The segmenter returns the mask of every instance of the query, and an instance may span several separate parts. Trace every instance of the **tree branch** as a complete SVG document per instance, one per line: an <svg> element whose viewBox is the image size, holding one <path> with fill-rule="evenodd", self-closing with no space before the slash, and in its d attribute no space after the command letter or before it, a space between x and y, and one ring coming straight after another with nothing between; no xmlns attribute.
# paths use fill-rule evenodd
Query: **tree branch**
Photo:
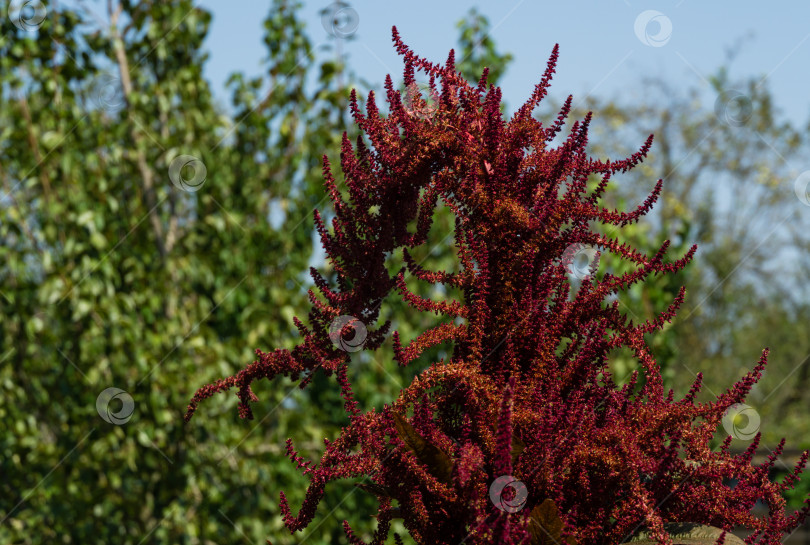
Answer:
<svg viewBox="0 0 810 545"><path fill-rule="evenodd" d="M142 136L133 125L131 133L136 150L136 160L138 169L141 175L144 190L143 197L155 235L157 248L162 261L166 258L168 252L164 240L163 226L158 215L154 185L154 174L147 164L146 157L141 145ZM118 18L121 12L121 4L118 9L113 12L111 0L108 4L111 28L114 38L114 46L120 77L129 116L131 120L133 116L131 96L133 91L128 62L123 40L117 26Z"/></svg>

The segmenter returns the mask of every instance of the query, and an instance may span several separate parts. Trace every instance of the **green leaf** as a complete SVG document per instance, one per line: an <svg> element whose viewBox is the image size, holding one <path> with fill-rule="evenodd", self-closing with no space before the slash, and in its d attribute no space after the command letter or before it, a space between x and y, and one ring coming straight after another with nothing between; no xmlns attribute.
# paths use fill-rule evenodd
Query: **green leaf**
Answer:
<svg viewBox="0 0 810 545"><path fill-rule="evenodd" d="M87 210L82 213L76 218L76 223L82 226L89 225L91 229L93 227L92 221L94 213L92 210Z"/></svg>
<svg viewBox="0 0 810 545"><path fill-rule="evenodd" d="M530 519L529 530L531 537L530 545L557 545L562 543L561 531L562 533L563 523L559 516L558 509L553 499L547 498L540 504L535 506L530 513ZM568 545L575 545L576 542L571 538L567 538Z"/></svg>
<svg viewBox="0 0 810 545"><path fill-rule="evenodd" d="M107 245L107 240L102 234L97 231L93 231L90 236L90 242L94 247L98 249L104 249Z"/></svg>
<svg viewBox="0 0 810 545"><path fill-rule="evenodd" d="M665 530L673 539L673 545L714 545L722 534L724 530L712 526L693 523L667 523L663 525ZM658 541L650 537L650 531L645 529L638 532L630 539L625 543L633 543L639 545L658 545ZM727 531L723 545L744 545L744 541L731 533Z"/></svg>
<svg viewBox="0 0 810 545"><path fill-rule="evenodd" d="M517 461L524 450L526 446L524 442L520 438L513 434L512 439L512 444L510 453L512 460L512 464L513 468L517 465Z"/></svg>
<svg viewBox="0 0 810 545"><path fill-rule="evenodd" d="M376 496L392 497L392 492L390 488L373 483L355 483L355 486L371 494L378 495Z"/></svg>
<svg viewBox="0 0 810 545"><path fill-rule="evenodd" d="M407 420L396 412L393 414L398 435L410 450L413 451L419 461L428 467L429 472L440 481L449 484L451 480L453 465L452 461L448 455L436 446L425 440Z"/></svg>

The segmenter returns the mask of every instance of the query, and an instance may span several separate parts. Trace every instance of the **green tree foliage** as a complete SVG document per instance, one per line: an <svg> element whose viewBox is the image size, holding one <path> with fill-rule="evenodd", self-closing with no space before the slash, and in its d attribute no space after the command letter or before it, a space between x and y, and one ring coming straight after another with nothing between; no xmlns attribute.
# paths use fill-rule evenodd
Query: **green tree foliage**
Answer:
<svg viewBox="0 0 810 545"><path fill-rule="evenodd" d="M475 8L471 8L466 17L458 21L457 26L460 32L459 42L461 55L457 55L457 68L462 75L470 81L476 81L480 79L482 67L488 67L488 82L496 85L514 57L511 53L499 53L493 40L490 35L490 24L488 19Z"/></svg>
<svg viewBox="0 0 810 545"><path fill-rule="evenodd" d="M233 116L226 116L215 105L201 70L206 57L201 47L212 17L188 1L115 2L99 23L89 11L70 11L45 3L47 15L34 33L18 29L9 18L2 18L2 179L4 199L0 211L2 246L2 354L0 412L9 425L2 435L1 541L20 543L59 541L74 543L237 542L245 533L259 537L257 513L270 520L275 509L260 483L294 474L285 465L269 476L267 458L285 460L280 448L288 423L298 415L277 411L260 430L226 426L227 412L204 427L184 427L181 416L192 389L185 377L229 373L252 355L251 346L290 341L293 314L305 299L298 275L310 257L309 211L319 190L321 150L336 145L343 121L320 111L333 109L342 91L335 86L335 70L316 61L293 2L275 1L265 25L268 54L264 76L248 81L238 75L231 81ZM132 418L122 426L105 422L96 411L96 397L108 387L120 388L134 400ZM271 204L286 213L276 229L267 224ZM268 415L289 390L279 387L267 400ZM317 93L305 91L305 78L320 71ZM243 456L238 464L229 455L237 448Z"/></svg>
<svg viewBox="0 0 810 545"><path fill-rule="evenodd" d="M284 440L292 435L304 453L314 455L324 448L313 439L337 434L344 421L338 392L326 382L304 393L282 379L266 387L257 422L233 422L235 399L186 427L181 417L196 385L236 371L254 358L254 348L291 347L297 334L291 317L304 314L307 280L300 274L311 260L312 210L322 199L322 153L339 149L349 85L354 81L335 39L336 55L317 59L294 0L274 0L264 21L266 56L261 77L231 76L229 107L218 106L201 74L207 55L202 47L212 16L187 0L110 1L108 13L93 13L108 4L80 4L80 9L43 1L44 17L29 28L8 16L9 2L0 2L0 310L0 541L4 543L233 543L281 534L276 489L302 490L291 502L301 502L305 483L284 453ZM322 545L343 534L340 521L355 511L373 513L373 502L363 494L347 497L337 491L326 495L333 512L308 542ZM364 362L365 404L391 397L406 377L384 373L380 365ZM126 421L117 425L102 419L96 401L107 387L124 390L101 414ZM298 543L301 535L277 543Z"/></svg>

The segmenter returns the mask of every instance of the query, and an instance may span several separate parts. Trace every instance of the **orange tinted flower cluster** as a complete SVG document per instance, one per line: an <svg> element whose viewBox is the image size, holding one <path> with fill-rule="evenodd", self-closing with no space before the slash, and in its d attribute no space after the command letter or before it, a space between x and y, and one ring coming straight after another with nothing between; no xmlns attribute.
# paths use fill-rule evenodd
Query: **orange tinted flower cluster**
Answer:
<svg viewBox="0 0 810 545"><path fill-rule="evenodd" d="M567 543L616 545L642 527L666 544L665 522L705 523L728 531L737 524L755 531L749 542L774 543L804 520L808 509L787 515L781 491L792 485L808 458L805 452L792 477L779 484L768 481L768 471L782 447L762 467L750 464L760 436L742 456L729 453L730 437L715 452L708 446L726 410L744 398L765 367L767 351L747 375L712 403L696 403L700 377L683 400L664 390L659 369L643 337L670 322L683 299L684 289L654 321L635 324L619 311L618 302L605 300L652 275L676 273L692 259L695 247L678 260L664 261L669 241L649 256L591 227L596 222L617 228L638 221L657 202L661 180L643 204L629 212L604 208L599 202L611 177L637 165L651 148L652 135L632 157L617 161L592 159L586 152L590 114L573 125L566 139L554 147L572 105L570 96L552 125L546 127L532 115L547 92L559 53L555 46L545 73L528 100L509 120L501 112L501 90L488 84L486 70L477 84L470 84L455 70L452 50L444 67L415 56L393 30L394 42L404 61L407 98L386 78L387 115L380 112L375 94L370 92L363 113L353 92L350 111L365 137L353 143L344 135L340 164L349 198L343 197L324 157L324 179L335 210L331 233L316 210L315 223L338 280L334 287L312 269L321 300L312 291L308 326L296 319L303 340L294 350L257 351L259 359L234 376L200 389L189 405L187 420L202 399L236 387L242 417L251 418L252 381L283 375L306 384L317 369L336 376L351 422L316 463L302 459L288 439L288 457L312 479L299 514L293 515L283 492L280 505L289 531L303 530L313 519L328 482L344 478L367 479L359 486L379 498L378 530L371 543L382 544L389 534L391 519L399 517L417 544L547 543L552 533ZM377 325L381 303L395 292L416 309L444 317L442 322L404 346L396 330L392 335L397 365L409 365L429 346L452 342L453 355L426 368L389 407L360 413L346 371L352 353L334 339L363 327L363 350L375 350L385 342L391 323ZM439 201L454 211L458 271L427 271L412 258L412 250L426 242ZM404 275L457 288L463 295L459 301L432 301L409 291ZM621 386L611 375L607 354L624 346L636 355L640 368ZM598 256L606 251L621 257L635 267L619 276L598 273ZM592 249L597 259L586 270L576 290L571 279L572 260L581 249ZM429 105L414 89L416 71L424 73L438 103ZM392 276L385 263L396 250L403 250L406 267ZM770 509L766 518L755 518L750 510L759 499ZM362 544L346 521L348 541Z"/></svg>

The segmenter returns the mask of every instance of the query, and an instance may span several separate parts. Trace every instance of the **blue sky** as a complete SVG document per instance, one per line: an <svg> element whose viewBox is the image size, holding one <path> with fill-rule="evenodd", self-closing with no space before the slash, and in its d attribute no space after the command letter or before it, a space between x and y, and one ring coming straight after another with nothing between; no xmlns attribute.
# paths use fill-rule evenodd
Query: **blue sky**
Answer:
<svg viewBox="0 0 810 545"><path fill-rule="evenodd" d="M396 25L405 40L418 54L443 63L450 48L456 46L458 32L455 25L474 4L491 20L492 36L500 51L511 52L515 57L501 83L510 111L523 102L539 79L554 43L560 43L561 55L552 89L552 96L574 95L575 103L591 94L604 98L629 96L640 91L641 76L660 76L679 87L708 86L704 80L726 60L726 50L739 44L738 53L730 66L732 79L756 75L772 91L777 106L796 123L804 125L810 116L810 24L810 1L777 2L769 6L762 2L597 0L570 2L511 0L475 4L453 0L410 0L406 2L364 1L351 2L359 23L353 40L345 45L353 71L378 87L388 72L398 80L402 66L390 43L390 27ZM211 56L205 72L223 103L227 98L223 83L233 70L251 75L260 74L260 60L265 54L262 38L262 21L270 8L270 1L246 0L201 0L198 4L212 11L214 18L206 44ZM302 16L313 44L325 43L328 38L318 11L331 3L327 1L305 2Z"/></svg>
<svg viewBox="0 0 810 545"><path fill-rule="evenodd" d="M458 30L455 25L474 5L490 20L492 37L500 52L510 52L515 57L500 82L509 112L524 102L541 77L554 44L560 43L560 57L550 93L554 105L571 93L576 106L589 95L604 99L634 100L643 93L642 78L659 76L680 92L696 87L705 91L706 107L711 109L715 97L706 79L728 60L728 50L737 51L729 67L731 82L755 76L772 93L777 110L797 126L808 127L810 112L810 1L779 2L769 5L748 0L733 2L685 0L655 1L627 0L582 0L575 2L520 0L472 3L455 0L413 0L397 2L357 0L348 2L356 12L358 25L352 39L344 44L352 70L379 90L387 73L397 81L401 79L402 65L391 44L391 25L396 25L406 43L418 54L434 62L445 62L449 49L457 46ZM256 76L261 73L260 62L266 54L261 25L271 6L270 0L201 0L197 3L215 15L205 45L211 55L204 71L222 105L230 104L224 82L233 70ZM330 42L318 12L332 3L304 1L301 15L314 46ZM316 240L312 264L317 264L323 257ZM806 165L791 165L800 170L810 169L810 159Z"/></svg>

